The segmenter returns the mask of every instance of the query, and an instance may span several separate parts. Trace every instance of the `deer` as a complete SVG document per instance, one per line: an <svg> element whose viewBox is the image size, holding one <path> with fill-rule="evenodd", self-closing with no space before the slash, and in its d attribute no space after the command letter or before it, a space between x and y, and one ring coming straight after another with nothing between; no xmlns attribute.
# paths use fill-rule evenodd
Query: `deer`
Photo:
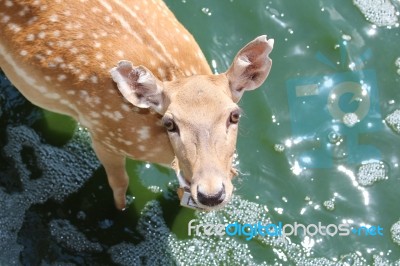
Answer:
<svg viewBox="0 0 400 266"><path fill-rule="evenodd" d="M238 174L232 164L235 154L241 110L238 103L244 92L259 88L268 76L273 63L269 56L275 41L263 34L241 48L225 73L213 73L202 51L194 38L162 1L118 0L0 0L0 66L7 77L26 99L41 108L72 117L88 130L95 153L105 170L108 182L112 190L116 208L123 211L126 207L126 196L129 180L125 167L126 157L170 167L176 172L180 188L189 195L192 202L197 208L208 211L222 208L230 201L233 191L232 179Z"/></svg>

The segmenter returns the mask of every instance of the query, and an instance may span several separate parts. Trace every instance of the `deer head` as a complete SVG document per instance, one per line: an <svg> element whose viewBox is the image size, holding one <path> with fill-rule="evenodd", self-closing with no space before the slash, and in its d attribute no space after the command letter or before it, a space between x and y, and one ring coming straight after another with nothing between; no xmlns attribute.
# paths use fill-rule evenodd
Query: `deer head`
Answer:
<svg viewBox="0 0 400 266"><path fill-rule="evenodd" d="M229 69L225 73L216 75L195 75L170 81L162 81L158 79L144 66L134 66L128 61L120 61L117 66L111 69L111 75L125 99L135 106L142 108L151 108L162 116L161 121L165 127L176 156L176 169L181 186L188 187L195 202L202 208L208 210L215 209L223 206L230 200L233 190L232 179L237 171L231 167L235 151L241 110L237 104L244 92L258 88L265 80L269 73L272 63L268 55L273 47L273 39L268 40L266 36L260 36L252 41L239 51Z"/></svg>

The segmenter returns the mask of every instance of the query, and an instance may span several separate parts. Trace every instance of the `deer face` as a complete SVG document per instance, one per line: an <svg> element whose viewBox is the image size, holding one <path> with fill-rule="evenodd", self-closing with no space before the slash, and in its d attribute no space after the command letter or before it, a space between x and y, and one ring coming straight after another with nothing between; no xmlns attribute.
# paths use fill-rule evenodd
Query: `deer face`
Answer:
<svg viewBox="0 0 400 266"><path fill-rule="evenodd" d="M122 61L110 71L113 78L124 97L135 106L143 108L151 108L162 115L162 123L167 131L176 156L175 166L181 186L189 187L193 198L199 206L207 210L219 208L225 205L230 200L233 189L231 181L236 172L232 167L233 158L235 151L239 120L241 111L237 104L245 91L255 89L263 83L268 75L272 62L268 56L273 46L273 39L267 40L266 36L260 36L240 50L227 72L219 75L197 75L168 82L161 82L145 66L133 67L129 61Z"/></svg>

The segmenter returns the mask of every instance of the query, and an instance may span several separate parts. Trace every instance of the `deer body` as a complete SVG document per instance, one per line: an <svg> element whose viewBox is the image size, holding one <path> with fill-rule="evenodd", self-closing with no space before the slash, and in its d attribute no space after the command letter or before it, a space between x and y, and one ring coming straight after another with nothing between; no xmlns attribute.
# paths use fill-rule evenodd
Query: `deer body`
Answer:
<svg viewBox="0 0 400 266"><path fill-rule="evenodd" d="M202 52L193 38L168 9L162 1L84 0L79 1L35 0L0 0L0 66L7 76L25 97L42 108L71 116L77 120L90 131L94 150L106 170L117 208L125 208L125 194L128 184L128 178L125 171L125 157L169 165L176 154L179 168L190 187L197 170L204 173L205 167L217 175L232 171L228 166L232 159L231 150L219 167L212 166L214 160L206 160L210 153L217 157L221 155L214 152L210 145L195 144L195 148L188 148L183 139L191 139L189 132L197 129L182 119L178 141L164 129L174 117L190 116L207 128L209 115L214 115L227 108L235 109L235 95L230 88L241 81L231 80L230 76L241 75L239 67L223 75L213 75ZM256 47L269 65L265 67L269 72L270 62L267 57L273 45L264 36L261 47ZM206 200L209 194L216 194L211 181L203 188ZM239 62L240 67L251 65L251 60L250 55ZM196 138L210 138L209 133L196 132ZM229 145L234 150L236 135ZM261 84L267 76L261 73ZM248 89L243 85L239 94ZM197 194L198 186L191 193ZM232 188L224 184L224 190ZM227 179L231 178L230 174L225 174ZM215 87L225 88L216 91ZM191 153L197 154L193 159ZM185 130L184 125L191 129Z"/></svg>

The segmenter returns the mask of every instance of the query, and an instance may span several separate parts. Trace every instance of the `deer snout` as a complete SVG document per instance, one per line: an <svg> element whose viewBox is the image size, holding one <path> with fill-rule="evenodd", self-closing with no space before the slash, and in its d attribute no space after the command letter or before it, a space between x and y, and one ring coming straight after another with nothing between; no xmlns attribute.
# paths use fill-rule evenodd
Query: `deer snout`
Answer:
<svg viewBox="0 0 400 266"><path fill-rule="evenodd" d="M200 204L211 207L216 206L220 204L224 201L226 196L224 183L222 184L217 192L213 193L208 192L204 191L204 188L199 185L197 187L197 199Z"/></svg>

